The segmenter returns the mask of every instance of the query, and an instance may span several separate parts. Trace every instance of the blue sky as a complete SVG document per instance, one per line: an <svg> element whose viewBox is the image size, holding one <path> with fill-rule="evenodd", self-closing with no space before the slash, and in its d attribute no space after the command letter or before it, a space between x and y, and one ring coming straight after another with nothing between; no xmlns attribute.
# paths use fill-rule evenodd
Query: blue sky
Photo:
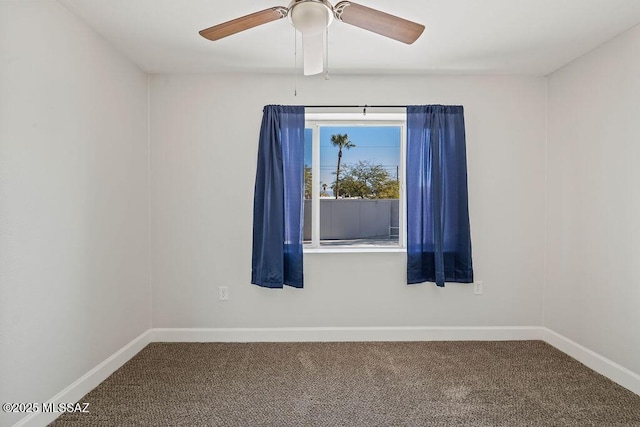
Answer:
<svg viewBox="0 0 640 427"><path fill-rule="evenodd" d="M396 169L400 164L400 150L401 128L396 126L328 126L320 128L320 181L329 187L335 178L338 154L338 148L333 146L330 139L333 134L348 134L349 140L357 146L343 151L342 164L354 164L361 160L366 160L374 164L381 164L385 167L392 177L395 177ZM311 165L312 129L305 129L305 165Z"/></svg>

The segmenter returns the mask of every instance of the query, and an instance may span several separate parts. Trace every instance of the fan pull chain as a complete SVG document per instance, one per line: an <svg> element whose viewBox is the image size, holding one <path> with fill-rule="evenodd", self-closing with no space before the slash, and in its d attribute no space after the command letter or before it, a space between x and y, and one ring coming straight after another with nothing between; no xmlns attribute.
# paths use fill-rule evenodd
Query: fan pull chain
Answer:
<svg viewBox="0 0 640 427"><path fill-rule="evenodd" d="M294 27L294 96L297 96L297 31Z"/></svg>
<svg viewBox="0 0 640 427"><path fill-rule="evenodd" d="M329 33L328 24L326 29L325 46L325 63L326 65L325 80L329 80L330 79L329 72Z"/></svg>

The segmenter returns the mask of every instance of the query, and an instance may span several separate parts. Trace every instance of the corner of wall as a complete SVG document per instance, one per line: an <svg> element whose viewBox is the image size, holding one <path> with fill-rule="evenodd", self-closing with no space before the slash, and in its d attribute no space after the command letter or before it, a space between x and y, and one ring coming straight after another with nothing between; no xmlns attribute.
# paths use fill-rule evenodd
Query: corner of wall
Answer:
<svg viewBox="0 0 640 427"><path fill-rule="evenodd" d="M152 231L151 222L151 180L152 176L151 169L151 75L146 72L147 86L147 118L146 116L147 134L147 264L148 308L148 327L153 328L153 292L151 268L151 235Z"/></svg>
<svg viewBox="0 0 640 427"><path fill-rule="evenodd" d="M548 161L549 127L549 79L551 74L544 76L545 86L545 125L544 158L544 234L543 238L544 242L543 257L543 274L542 293L541 316L541 325L546 328L546 310L545 312L548 290L548 206L549 193L548 178Z"/></svg>

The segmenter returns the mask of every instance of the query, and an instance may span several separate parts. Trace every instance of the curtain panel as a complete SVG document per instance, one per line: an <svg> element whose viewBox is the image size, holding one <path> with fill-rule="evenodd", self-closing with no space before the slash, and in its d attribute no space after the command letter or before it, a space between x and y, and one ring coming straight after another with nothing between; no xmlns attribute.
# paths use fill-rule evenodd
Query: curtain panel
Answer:
<svg viewBox="0 0 640 427"><path fill-rule="evenodd" d="M268 105L264 107L259 140L257 168L254 195L254 206L252 272L251 283L268 288L281 288L286 285L298 288L303 288L303 251L302 246L303 224L304 156L304 138L305 118L303 106L290 106Z"/></svg>
<svg viewBox="0 0 640 427"><path fill-rule="evenodd" d="M407 106L407 157L406 174L407 220L407 284L433 282L442 287L448 282L473 283L473 276L468 201L466 149L463 106L426 105L426 106Z"/></svg>

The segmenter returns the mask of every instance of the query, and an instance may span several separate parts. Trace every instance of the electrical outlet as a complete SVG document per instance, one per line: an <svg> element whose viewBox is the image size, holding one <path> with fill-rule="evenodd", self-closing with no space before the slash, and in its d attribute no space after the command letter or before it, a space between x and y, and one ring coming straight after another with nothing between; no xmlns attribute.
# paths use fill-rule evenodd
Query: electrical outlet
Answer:
<svg viewBox="0 0 640 427"><path fill-rule="evenodd" d="M218 288L218 296L220 301L227 301L229 298L229 292L228 287L222 286Z"/></svg>
<svg viewBox="0 0 640 427"><path fill-rule="evenodd" d="M478 281L474 282L474 294L477 295L482 295L483 293L483 282L481 281Z"/></svg>

